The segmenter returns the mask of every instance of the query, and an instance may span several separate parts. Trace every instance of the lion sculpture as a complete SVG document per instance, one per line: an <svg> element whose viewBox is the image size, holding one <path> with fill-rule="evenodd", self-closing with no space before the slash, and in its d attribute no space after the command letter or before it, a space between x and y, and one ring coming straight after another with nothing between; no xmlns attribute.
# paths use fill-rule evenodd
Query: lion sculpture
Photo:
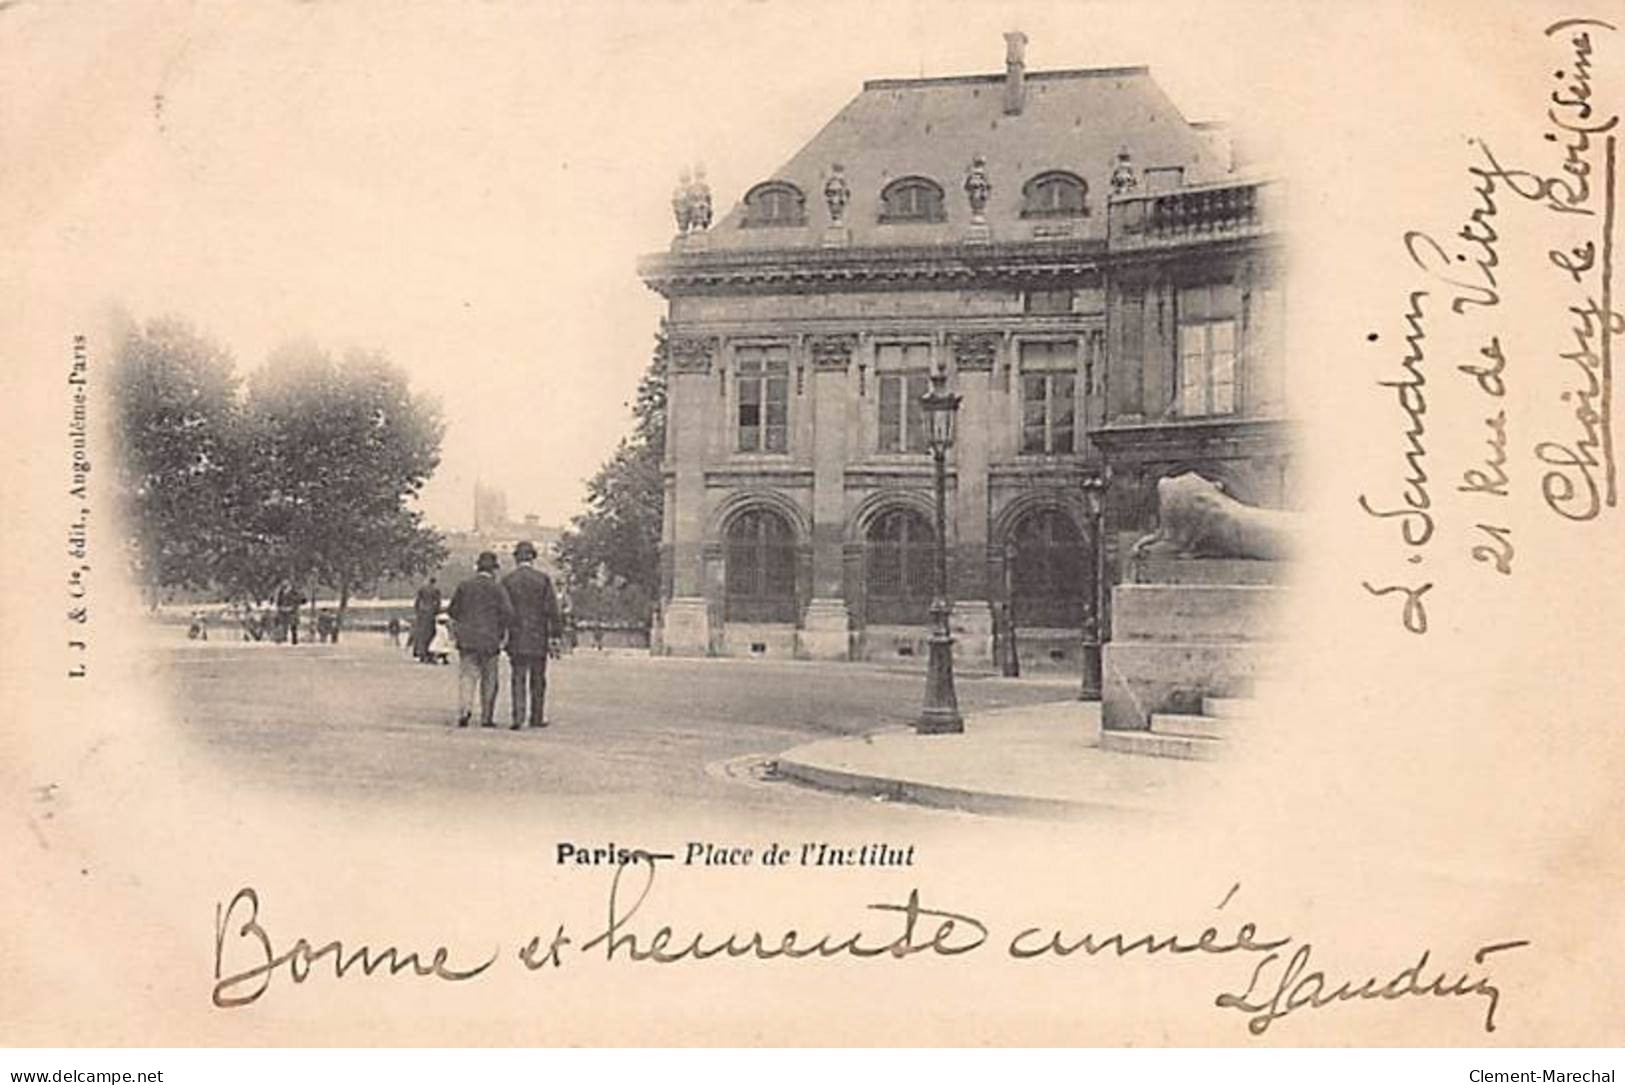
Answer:
<svg viewBox="0 0 1625 1085"><path fill-rule="evenodd" d="M1158 483L1158 529L1135 542L1132 552L1136 560L1155 554L1168 556L1278 560L1290 557L1297 528L1297 516L1286 511L1247 506L1224 492L1220 485L1193 472L1162 478Z"/></svg>

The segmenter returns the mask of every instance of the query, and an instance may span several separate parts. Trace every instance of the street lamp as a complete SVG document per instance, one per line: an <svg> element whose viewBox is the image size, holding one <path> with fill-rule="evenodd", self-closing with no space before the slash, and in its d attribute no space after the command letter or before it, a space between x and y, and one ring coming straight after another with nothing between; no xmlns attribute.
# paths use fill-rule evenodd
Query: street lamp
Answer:
<svg viewBox="0 0 1625 1085"><path fill-rule="evenodd" d="M920 398L929 427L929 446L935 466L936 536L934 596L930 607L933 625L929 640L928 672L924 706L916 724L916 731L923 734L960 733L965 728L958 710L953 675L952 638L949 623L951 609L948 597L946 491L946 455L953 443L956 415L962 397L946 390L947 375L940 370L931 376L931 389Z"/></svg>
<svg viewBox="0 0 1625 1085"><path fill-rule="evenodd" d="M1092 598L1084 618L1081 650L1082 676L1079 700L1101 701L1103 693L1103 646L1105 627L1105 516L1107 473L1084 479L1082 486L1093 546Z"/></svg>

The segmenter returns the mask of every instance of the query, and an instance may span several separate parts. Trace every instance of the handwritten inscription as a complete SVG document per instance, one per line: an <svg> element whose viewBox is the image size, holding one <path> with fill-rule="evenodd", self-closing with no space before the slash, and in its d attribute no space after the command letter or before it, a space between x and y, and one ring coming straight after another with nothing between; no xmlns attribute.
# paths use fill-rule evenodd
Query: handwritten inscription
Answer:
<svg viewBox="0 0 1625 1085"><path fill-rule="evenodd" d="M926 903L918 886L900 899L869 903L865 919L841 931L793 928L710 931L661 918L652 901L659 863L645 855L615 868L602 916L579 937L559 923L551 936L531 936L514 955L526 973L563 970L572 959L611 965L693 965L714 961L789 962L832 959L904 961L916 957L958 958L993 951L1014 962L1142 958L1163 961L1231 956L1251 961L1244 984L1217 994L1213 1006L1243 1014L1249 1033L1259 1037L1288 1015L1354 1000L1421 997L1483 999L1483 1030L1494 1032L1501 993L1486 965L1490 955L1530 945L1521 939L1480 946L1468 970L1430 967L1433 950L1422 950L1412 966L1362 980L1336 983L1310 961L1315 947L1281 931L1262 933L1259 921L1209 922L1198 929L1154 932L1030 925L1005 938L992 923L964 910ZM281 949L262 921L260 893L246 886L216 908L213 1006L235 1010L259 1002L280 975L298 985L320 976L337 982L376 976L459 984L484 976L506 957L502 949L464 955L441 945L429 951L297 938ZM1237 883L1214 909L1222 912L1241 889Z"/></svg>
<svg viewBox="0 0 1625 1085"><path fill-rule="evenodd" d="M1403 312L1405 351L1397 371L1374 382L1401 411L1400 470L1388 496L1356 495L1357 506L1369 517L1395 527L1405 574L1361 579L1367 596L1396 604L1399 627L1414 635L1428 632L1428 594L1449 575L1435 565L1422 575L1436 537L1461 540L1460 550L1474 565L1502 578L1515 574L1517 551L1512 500L1525 473L1536 476L1543 507L1565 522L1590 522L1617 503L1612 427L1612 341L1625 327L1612 302L1612 252L1615 212L1615 134L1619 115L1600 110L1595 93L1597 35L1616 31L1614 24L1593 18L1570 18L1545 26L1543 36L1561 47L1544 111L1543 141L1560 153L1557 162L1532 169L1516 164L1480 137L1468 140L1469 211L1449 236L1414 228L1401 234L1402 249L1426 285L1408 291ZM1455 370L1481 405L1482 443L1435 473L1454 480L1462 508L1459 528L1429 488L1428 369L1431 355L1459 359L1475 346L1477 356L1456 361ZM1565 293L1569 340L1555 345L1508 340L1525 332L1515 314L1503 310L1519 284L1504 256L1509 239L1509 210L1520 205L1533 210L1535 228L1550 233L1544 265ZM1569 422L1568 431L1525 442L1539 424L1517 418L1508 391L1513 381L1551 389ZM1438 402L1461 402L1460 395L1441 385Z"/></svg>

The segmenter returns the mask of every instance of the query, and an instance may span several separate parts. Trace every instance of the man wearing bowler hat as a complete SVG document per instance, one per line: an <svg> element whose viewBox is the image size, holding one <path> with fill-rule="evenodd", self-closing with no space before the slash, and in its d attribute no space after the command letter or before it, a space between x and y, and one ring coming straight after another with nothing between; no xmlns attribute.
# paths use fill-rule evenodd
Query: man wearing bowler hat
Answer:
<svg viewBox="0 0 1625 1085"><path fill-rule="evenodd" d="M459 727L466 727L470 721L476 686L479 694L482 727L495 727L494 713L499 681L499 653L505 636L514 626L514 609L507 592L497 580L498 559L494 553L486 551L477 555L475 575L461 582L455 590L447 611L453 625L453 635L459 654Z"/></svg>
<svg viewBox="0 0 1625 1085"><path fill-rule="evenodd" d="M519 730L528 722L532 728L548 725L544 713L547 662L562 631L558 601L550 577L534 565L537 555L536 547L526 539L514 546L515 569L503 578L502 585L511 600L515 616L507 642L511 668L512 706L512 729Z"/></svg>

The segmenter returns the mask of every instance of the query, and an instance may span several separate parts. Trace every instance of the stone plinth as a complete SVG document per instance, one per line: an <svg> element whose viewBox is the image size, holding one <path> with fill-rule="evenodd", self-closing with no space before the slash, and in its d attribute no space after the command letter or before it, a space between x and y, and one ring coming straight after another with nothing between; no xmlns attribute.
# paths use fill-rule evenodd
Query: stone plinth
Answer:
<svg viewBox="0 0 1625 1085"><path fill-rule="evenodd" d="M793 623L765 623L727 622L722 629L720 653L728 657L751 658L789 659L796 657L798 632Z"/></svg>
<svg viewBox="0 0 1625 1085"><path fill-rule="evenodd" d="M1107 730L1146 730L1157 713L1200 713L1205 699L1249 696L1278 635L1276 620L1285 591L1277 586L1282 571L1276 563L1259 561L1209 561L1185 559L1142 563L1140 571L1158 573L1169 578L1167 582L1122 584L1113 589L1111 638L1103 650L1103 724Z"/></svg>
<svg viewBox="0 0 1625 1085"><path fill-rule="evenodd" d="M679 597L672 599L664 608L661 641L663 654L681 656L704 656L710 654L710 632L709 607L705 597Z"/></svg>
<svg viewBox="0 0 1625 1085"><path fill-rule="evenodd" d="M993 617L991 605L985 601L959 601L954 604L950 619L950 629L954 639L953 653L955 659L983 665L989 664L993 654Z"/></svg>
<svg viewBox="0 0 1625 1085"><path fill-rule="evenodd" d="M799 658L818 660L847 660L850 652L850 624L848 610L844 600L837 598L815 598L809 603L798 638L797 654Z"/></svg>
<svg viewBox="0 0 1625 1085"><path fill-rule="evenodd" d="M1113 591L1113 639L1165 641L1226 641L1269 640L1275 638L1275 617L1280 608L1282 589L1262 584L1161 583L1120 585Z"/></svg>
<svg viewBox="0 0 1625 1085"><path fill-rule="evenodd" d="M1200 559L1151 556L1136 560L1130 559L1130 572L1134 583L1175 584L1208 584L1229 585L1252 584L1278 584L1286 572L1281 562L1244 559Z"/></svg>

